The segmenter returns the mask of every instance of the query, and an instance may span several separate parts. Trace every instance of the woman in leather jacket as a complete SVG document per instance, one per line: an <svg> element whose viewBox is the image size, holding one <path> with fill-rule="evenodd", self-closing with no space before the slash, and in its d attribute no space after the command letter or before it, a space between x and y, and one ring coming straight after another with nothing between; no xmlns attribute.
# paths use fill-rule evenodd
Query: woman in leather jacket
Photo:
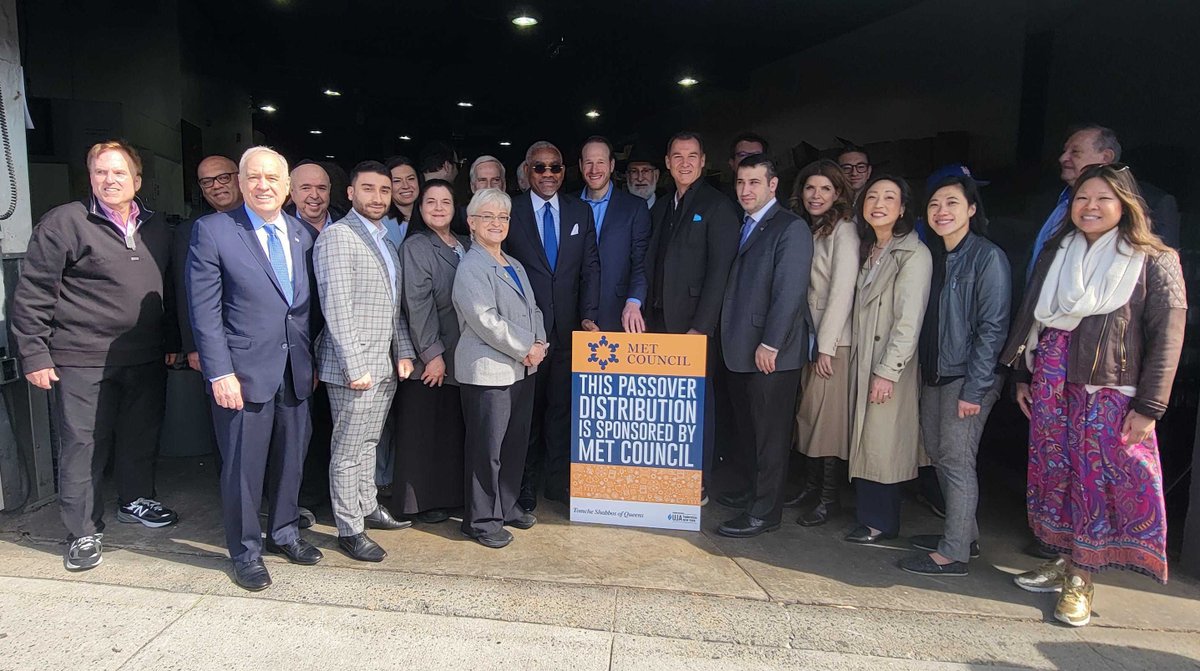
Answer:
<svg viewBox="0 0 1200 671"><path fill-rule="evenodd" d="M1080 174L1070 197L1070 225L1048 242L1038 259L1023 303L1000 361L1015 368L1018 404L1030 420L1027 508L1030 525L1039 540L1060 552L1060 557L1014 579L1017 585L1032 592L1061 592L1054 616L1073 627L1089 623L1093 596L1092 573L1111 568L1133 570L1165 583L1167 576L1165 506L1155 424L1165 411L1182 346L1187 305L1178 255L1153 234L1147 208L1129 167L1118 164L1091 165Z"/></svg>
<svg viewBox="0 0 1200 671"><path fill-rule="evenodd" d="M940 576L966 576L969 557L978 556L976 512L978 497L976 458L981 432L1002 385L1002 377L995 374L999 351L1007 335L1011 297L1011 272L1005 253L983 235L987 222L976 181L967 173L942 178L931 188L926 211L934 267L929 302L917 347L921 374L920 425L924 448L933 463L946 502L944 535L915 535L909 541L922 552L899 561L900 568L911 573Z"/></svg>

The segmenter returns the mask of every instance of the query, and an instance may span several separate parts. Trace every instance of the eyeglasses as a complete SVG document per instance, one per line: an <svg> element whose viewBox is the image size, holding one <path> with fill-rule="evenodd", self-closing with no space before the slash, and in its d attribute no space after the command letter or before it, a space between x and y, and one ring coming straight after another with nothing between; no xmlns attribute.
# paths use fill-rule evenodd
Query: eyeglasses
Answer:
<svg viewBox="0 0 1200 671"><path fill-rule="evenodd" d="M496 222L506 224L510 222L510 215L500 215L484 214L482 215L472 215L482 223L485 225L490 225Z"/></svg>
<svg viewBox="0 0 1200 671"><path fill-rule="evenodd" d="M871 164L863 162L864 163L848 164L840 164L840 167L844 174L851 175L855 173L864 174L869 170Z"/></svg>
<svg viewBox="0 0 1200 671"><path fill-rule="evenodd" d="M238 174L235 172L226 172L210 177L205 177L198 180L201 187L204 188L211 188L215 182L222 185L229 184L233 177Z"/></svg>
<svg viewBox="0 0 1200 671"><path fill-rule="evenodd" d="M562 172L565 166L557 163L548 165L541 163L537 163L532 166L533 173L539 174L543 174L548 170L553 174L558 174Z"/></svg>

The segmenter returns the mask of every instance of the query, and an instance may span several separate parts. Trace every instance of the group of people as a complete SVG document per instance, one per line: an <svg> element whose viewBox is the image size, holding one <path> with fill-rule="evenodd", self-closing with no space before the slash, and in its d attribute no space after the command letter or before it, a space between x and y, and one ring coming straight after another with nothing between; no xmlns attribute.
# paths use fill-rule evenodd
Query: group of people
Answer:
<svg viewBox="0 0 1200 671"><path fill-rule="evenodd" d="M1015 581L1029 591L1062 591L1055 615L1071 625L1088 623L1092 573L1116 566L1167 580L1165 511L1154 424L1165 411L1182 344L1186 302L1178 255L1162 238L1157 209L1147 204L1111 130L1087 125L1070 134L1059 162L1066 187L1036 241L1024 298L1014 314L1008 257L989 238L979 182L959 163L936 171L926 185L922 209L906 179L878 172L860 147L801 168L787 203L779 202L779 173L763 137L741 134L730 146L734 198L706 182L705 142L694 132L678 132L665 146L669 191L658 195L659 162L637 155L625 165L626 189L615 187L616 155L607 139L594 135L578 149L582 192L566 193L564 153L547 141L530 146L518 171L529 187L508 195L505 166L489 155L469 166L470 202L459 205L453 183L462 164L451 148L438 144L416 163L404 157L359 163L350 174L345 214L331 212L330 175L316 162L289 163L273 149L253 146L237 161L214 155L198 165L199 187L214 211L173 232L138 197L142 167L136 150L121 141L101 142L88 151L90 195L47 212L34 230L10 318L27 380L50 392L59 441L59 489L69 571L101 563L104 522L100 481L109 458L115 462L119 521L161 528L179 520L154 491L154 462L163 413L166 366L184 361L204 377L220 457L223 518L236 583L253 591L271 585L262 551L314 565L323 555L299 533L313 518L301 504L328 495L342 552L361 561L381 561L387 554L365 531L445 522L461 508L461 533L492 549L512 543L510 528L530 529L539 498L568 502L570 494L570 344L574 330L698 334L708 338L702 496L707 499L717 437L732 486L715 500L739 512L716 528L721 535L744 539L781 527L784 507L799 507L799 525L821 526L839 512L841 485L854 483L857 525L844 540L873 545L900 533L901 486L931 462L946 501L944 534L909 538L917 552L898 562L904 571L933 576L962 576L978 554L976 453L982 429L1011 369L1020 408L1031 419L1027 500L1031 529L1056 557ZM785 494L792 447L806 457L800 492Z"/></svg>

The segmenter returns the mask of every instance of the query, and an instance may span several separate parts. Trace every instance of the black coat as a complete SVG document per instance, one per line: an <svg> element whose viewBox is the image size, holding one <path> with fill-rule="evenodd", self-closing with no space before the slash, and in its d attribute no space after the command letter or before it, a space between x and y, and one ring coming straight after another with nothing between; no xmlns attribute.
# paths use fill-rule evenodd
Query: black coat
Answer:
<svg viewBox="0 0 1200 671"><path fill-rule="evenodd" d="M652 235L645 259L649 303L661 294L661 306L650 305L649 309L661 309L668 333L686 333L690 328L712 337L716 334L727 277L737 250L741 220L739 212L723 193L699 179L687 192L680 204L681 213L669 236L664 234L667 218L673 208L674 192L666 194L657 200L651 212ZM659 245L666 245L661 276L662 286L657 289Z"/></svg>
<svg viewBox="0 0 1200 671"><path fill-rule="evenodd" d="M575 197L559 191L558 253L555 270L551 271L539 231L539 227L530 192L513 198L510 229L503 250L519 261L529 276L537 304L543 315L546 333L552 344L564 347L570 347L572 332L582 328L581 323L583 319L597 320L600 288L600 264L593 216L590 206Z"/></svg>

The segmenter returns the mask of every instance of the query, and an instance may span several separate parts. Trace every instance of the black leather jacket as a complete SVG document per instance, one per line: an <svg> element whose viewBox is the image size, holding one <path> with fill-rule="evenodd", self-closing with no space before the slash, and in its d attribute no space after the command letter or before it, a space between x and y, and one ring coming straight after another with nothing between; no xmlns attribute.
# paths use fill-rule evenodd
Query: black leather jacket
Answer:
<svg viewBox="0 0 1200 671"><path fill-rule="evenodd" d="M1011 294L1011 270L1004 252L990 240L969 232L956 248L947 254L945 281L939 298L939 353L936 373L941 377L962 376L966 378L959 399L979 405L995 382L997 360L1008 334Z"/></svg>

